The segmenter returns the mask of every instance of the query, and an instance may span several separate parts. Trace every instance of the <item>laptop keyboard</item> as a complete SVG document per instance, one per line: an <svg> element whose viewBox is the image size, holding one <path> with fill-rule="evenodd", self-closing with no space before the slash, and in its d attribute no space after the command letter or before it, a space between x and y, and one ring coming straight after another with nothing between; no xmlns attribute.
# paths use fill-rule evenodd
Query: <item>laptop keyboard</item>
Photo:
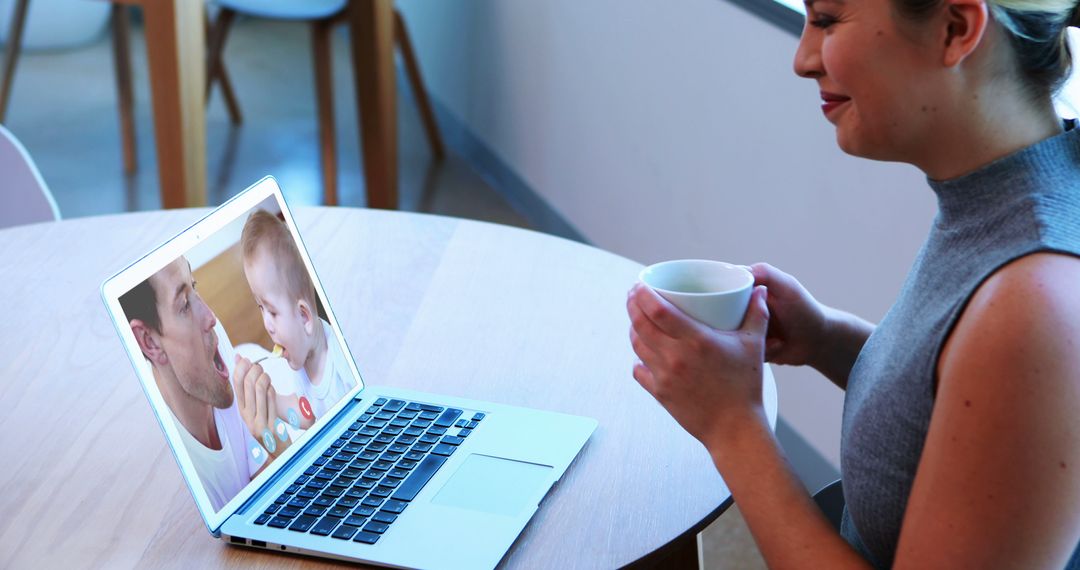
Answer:
<svg viewBox="0 0 1080 570"><path fill-rule="evenodd" d="M254 522L260 525L369 544L377 542L436 472L486 415L478 412L471 419L463 417L463 410L392 399L379 398L329 446ZM449 435L447 430L456 430L456 435Z"/></svg>

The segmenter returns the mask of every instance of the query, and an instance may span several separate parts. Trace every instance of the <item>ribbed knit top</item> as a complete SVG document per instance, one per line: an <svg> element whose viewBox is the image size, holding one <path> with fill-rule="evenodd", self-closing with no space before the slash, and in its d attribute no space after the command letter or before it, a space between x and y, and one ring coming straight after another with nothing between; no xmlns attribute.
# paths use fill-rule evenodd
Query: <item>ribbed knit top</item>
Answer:
<svg viewBox="0 0 1080 570"><path fill-rule="evenodd" d="M1052 251L1080 256L1080 131L1074 121L1067 121L1066 131L953 180L928 182L938 198L938 214L897 299L860 352L847 383L842 426L841 465L846 506L841 534L878 568L892 566L906 505L927 435L934 401L934 386L939 355L948 336L976 289L1003 265L1034 252ZM1069 568L1080 568L1079 550L1074 552Z"/></svg>

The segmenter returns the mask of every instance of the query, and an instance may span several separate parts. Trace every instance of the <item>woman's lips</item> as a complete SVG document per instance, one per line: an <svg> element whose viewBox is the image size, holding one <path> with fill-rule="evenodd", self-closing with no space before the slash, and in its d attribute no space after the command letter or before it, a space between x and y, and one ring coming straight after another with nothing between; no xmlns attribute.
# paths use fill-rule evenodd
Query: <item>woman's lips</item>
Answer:
<svg viewBox="0 0 1080 570"><path fill-rule="evenodd" d="M850 100L850 97L848 97L823 91L820 94L822 102L821 106L824 113L827 116Z"/></svg>

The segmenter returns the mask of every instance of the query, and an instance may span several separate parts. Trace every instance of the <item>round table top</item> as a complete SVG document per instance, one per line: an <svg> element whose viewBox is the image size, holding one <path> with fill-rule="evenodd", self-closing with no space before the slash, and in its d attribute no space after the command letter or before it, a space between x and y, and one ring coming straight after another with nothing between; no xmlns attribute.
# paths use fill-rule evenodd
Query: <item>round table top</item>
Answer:
<svg viewBox="0 0 1080 570"><path fill-rule="evenodd" d="M599 421L598 429L502 561L500 566L529 568L614 567L628 564L701 528L721 513L731 496L707 454L633 379L625 298L642 265L576 242L506 226L419 214L342 208L297 208L295 219L365 382L592 417ZM0 292L9 309L0 337L0 430L5 468L0 469L0 559L13 566L215 566L243 564L276 567L329 565L333 562L233 547L212 540L183 481L98 293L103 280L207 213L204 209L114 215L0 230ZM767 372L764 396L772 423L776 416L775 382Z"/></svg>

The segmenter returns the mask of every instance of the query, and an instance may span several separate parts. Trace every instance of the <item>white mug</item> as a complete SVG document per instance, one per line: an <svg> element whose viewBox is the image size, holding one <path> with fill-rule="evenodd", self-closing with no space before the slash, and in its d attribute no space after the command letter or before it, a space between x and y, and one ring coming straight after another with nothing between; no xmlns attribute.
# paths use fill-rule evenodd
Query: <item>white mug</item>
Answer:
<svg viewBox="0 0 1080 570"><path fill-rule="evenodd" d="M640 273L639 279L689 316L715 329L722 330L734 330L740 327L746 312L753 289L754 277L745 267L717 261L688 259L661 262L647 267Z"/></svg>

